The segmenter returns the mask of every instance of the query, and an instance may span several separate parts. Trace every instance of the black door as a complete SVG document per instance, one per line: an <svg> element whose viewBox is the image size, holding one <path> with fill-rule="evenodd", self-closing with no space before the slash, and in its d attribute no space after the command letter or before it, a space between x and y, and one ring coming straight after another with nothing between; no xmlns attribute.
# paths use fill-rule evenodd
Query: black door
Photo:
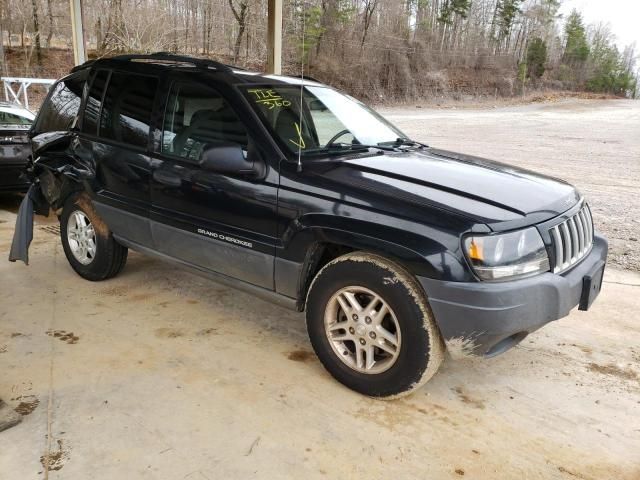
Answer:
<svg viewBox="0 0 640 480"><path fill-rule="evenodd" d="M150 123L158 82L157 77L99 69L93 77L86 103L77 153L92 159L96 174L94 205L115 235L144 246L151 246L152 240L149 222L151 161L150 152Z"/></svg>
<svg viewBox="0 0 640 480"><path fill-rule="evenodd" d="M276 231L277 171L264 162L243 121L225 98L207 85L185 82L174 82L167 97L158 151L153 160L151 187L152 207L150 217L153 238L156 250L194 266L272 290ZM199 160L204 149L214 144L240 144L246 156L253 156L265 166L263 175L222 174L199 166Z"/></svg>

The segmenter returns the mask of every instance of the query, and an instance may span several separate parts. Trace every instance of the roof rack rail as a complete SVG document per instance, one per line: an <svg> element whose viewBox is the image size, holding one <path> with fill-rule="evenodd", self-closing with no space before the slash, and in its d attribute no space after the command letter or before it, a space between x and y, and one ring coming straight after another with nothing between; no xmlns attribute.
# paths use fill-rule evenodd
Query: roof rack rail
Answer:
<svg viewBox="0 0 640 480"><path fill-rule="evenodd" d="M301 76L292 74L293 75L285 75L288 77L296 79L300 79L302 77L303 81L304 80L312 81L318 83L322 83L322 82L313 77L309 76L305 74Z"/></svg>
<svg viewBox="0 0 640 480"><path fill-rule="evenodd" d="M122 61L149 60L154 60L176 62L189 63L200 68L213 68L222 72L232 72L232 68L225 64L213 60L197 58L182 55L178 55L167 52L158 52L150 54L128 54L111 57L106 59Z"/></svg>
<svg viewBox="0 0 640 480"><path fill-rule="evenodd" d="M83 63L79 65L73 66L70 72L70 73L74 73L85 68L87 68L93 64L96 60L88 60Z"/></svg>

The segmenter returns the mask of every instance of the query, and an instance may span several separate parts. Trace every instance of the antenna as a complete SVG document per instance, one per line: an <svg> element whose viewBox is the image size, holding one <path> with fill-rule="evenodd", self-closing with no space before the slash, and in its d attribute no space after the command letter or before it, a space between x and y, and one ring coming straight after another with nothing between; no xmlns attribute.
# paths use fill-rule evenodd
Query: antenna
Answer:
<svg viewBox="0 0 640 480"><path fill-rule="evenodd" d="M301 152L303 143L302 137L303 133L303 108L304 70L305 48L305 0L302 0L302 39L301 46L302 50L301 55L301 64L300 87L300 102L299 111L300 121L298 149L298 154L297 171L298 173L302 172Z"/></svg>

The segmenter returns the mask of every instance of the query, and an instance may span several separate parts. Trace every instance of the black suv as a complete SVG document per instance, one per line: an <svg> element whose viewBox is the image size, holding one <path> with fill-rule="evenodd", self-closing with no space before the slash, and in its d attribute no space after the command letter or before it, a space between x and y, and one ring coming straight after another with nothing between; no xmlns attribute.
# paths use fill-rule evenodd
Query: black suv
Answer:
<svg viewBox="0 0 640 480"><path fill-rule="evenodd" d="M86 63L55 84L31 131L35 161L29 170L35 184L29 198L37 212L55 208L60 218L63 249L74 271L93 281L111 278L123 269L129 248L164 259L306 314L308 333L318 358L335 378L355 390L378 398L407 394L428 380L437 370L446 349L454 357L498 355L543 325L566 315L577 305L585 311L600 291L607 250L607 240L594 233L590 209L575 188L561 181L483 159L434 149L411 139L364 104L312 79L257 74L211 61L164 54L122 56Z"/></svg>

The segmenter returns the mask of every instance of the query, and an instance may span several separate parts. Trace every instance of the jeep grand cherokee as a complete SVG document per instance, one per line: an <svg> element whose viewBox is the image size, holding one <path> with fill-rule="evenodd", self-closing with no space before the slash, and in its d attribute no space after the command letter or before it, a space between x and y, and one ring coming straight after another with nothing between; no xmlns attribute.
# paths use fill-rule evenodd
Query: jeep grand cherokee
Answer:
<svg viewBox="0 0 640 480"><path fill-rule="evenodd" d="M404 395L427 381L437 371L446 348L454 356L492 356L505 352L541 326L567 315L575 306L586 311L600 290L608 242L594 231L590 207L576 189L562 181L484 159L435 149L411 139L361 102L310 79L256 74L211 61L163 54L122 56L85 63L57 83L38 116L31 134L35 160L29 171L34 184L20 211L21 225L27 225L30 211L47 213L51 207L59 213L62 247L73 270L92 282L113 277L125 266L128 248L160 258L306 314L307 329L317 356L333 377L354 390L377 398ZM18 227L11 259L25 259L29 233Z"/></svg>

